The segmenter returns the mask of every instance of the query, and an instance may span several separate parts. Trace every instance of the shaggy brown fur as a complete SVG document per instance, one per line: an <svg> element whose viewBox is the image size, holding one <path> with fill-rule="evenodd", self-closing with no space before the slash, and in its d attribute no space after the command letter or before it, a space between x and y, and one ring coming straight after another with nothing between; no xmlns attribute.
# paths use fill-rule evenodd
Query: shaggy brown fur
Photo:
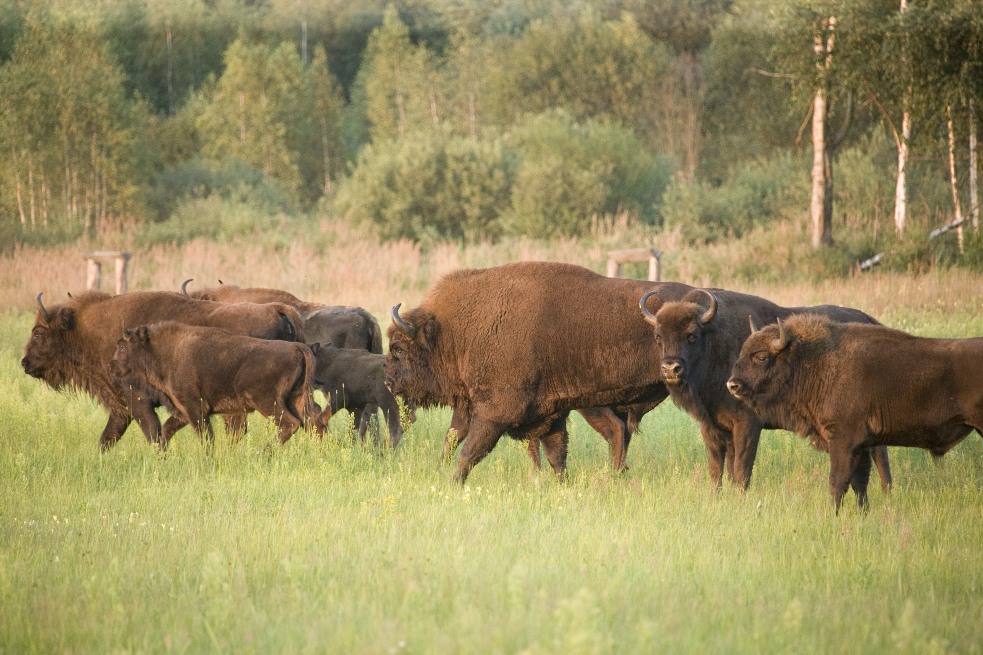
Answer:
<svg viewBox="0 0 983 655"><path fill-rule="evenodd" d="M172 415L164 427L160 444L165 447L176 430L190 423L198 433L212 441L214 437L209 419L213 413L243 414L254 410L274 420L279 427L281 444L306 423L322 434L324 429L319 408L312 398L315 361L311 348L305 344L261 339L235 334L221 328L192 326L170 321L123 330L109 367L111 374L119 386L152 390Z"/></svg>
<svg viewBox="0 0 983 655"><path fill-rule="evenodd" d="M454 409L452 426L463 442L455 477L463 482L473 467L489 453L505 432L516 438L539 440L553 469L559 475L565 470L567 447L566 418L576 408L652 408L668 395L661 379L651 331L637 311L639 298L649 290L659 290L661 300L681 297L692 288L681 284L607 278L575 265L544 262L520 262L487 269L457 271L444 277L433 287L421 305L402 316L389 329L390 351L386 365L387 383L396 394L417 405L446 404ZM623 464L624 443L613 446L613 458Z"/></svg>
<svg viewBox="0 0 983 655"><path fill-rule="evenodd" d="M873 445L923 447L939 458L974 430L983 435L983 387L978 376L983 369L983 338L939 339L917 337L878 325L836 324L822 318L797 315L753 333L744 343L727 384L731 393L747 404L767 423L799 433L830 454L830 490L837 512L847 488L852 486L862 507L866 507L866 480L870 467L862 452Z"/></svg>
<svg viewBox="0 0 983 655"><path fill-rule="evenodd" d="M160 399L119 387L109 378L108 365L124 328L164 320L178 320L186 323L220 327L262 338L292 340L302 339L303 332L299 315L294 308L284 305L228 304L191 300L178 293L139 291L116 296L98 292L82 293L48 309L43 307L39 294L37 315L21 364L26 373L45 382L55 389L70 388L84 392L96 398L109 412L109 418L100 438L100 448L106 450L117 442L132 420L136 419L149 442L159 443L161 427L154 408L162 403Z"/></svg>
<svg viewBox="0 0 983 655"><path fill-rule="evenodd" d="M673 401L698 421L707 450L711 480L719 487L725 465L732 480L744 489L749 485L761 431L765 426L749 407L728 393L726 383L743 342L750 334L749 318L760 326L799 312L808 312L841 321L875 324L875 319L858 310L828 305L786 308L760 297L721 289L701 290L690 292L683 300L665 303L657 313L647 317L654 328L655 338L661 349L661 369ZM874 453L884 490L890 489L891 477L886 448L880 448ZM828 320L810 322L818 326L829 326Z"/></svg>

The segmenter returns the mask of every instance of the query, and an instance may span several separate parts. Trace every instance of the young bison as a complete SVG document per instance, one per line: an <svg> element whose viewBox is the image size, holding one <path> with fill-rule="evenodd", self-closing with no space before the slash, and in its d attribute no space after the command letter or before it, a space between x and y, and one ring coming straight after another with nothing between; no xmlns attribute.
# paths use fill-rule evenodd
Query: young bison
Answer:
<svg viewBox="0 0 983 655"><path fill-rule="evenodd" d="M193 326L167 321L125 329L109 365L110 373L122 385L141 390L158 398L173 416L165 423L161 438L163 448L178 429L190 423L201 437L205 433L211 442L214 437L209 419L215 413L235 414L255 410L278 423L280 443L284 442L306 423L322 435L324 428L319 409L312 396L315 361L310 347L300 343L260 339L231 333L223 329Z"/></svg>
<svg viewBox="0 0 983 655"><path fill-rule="evenodd" d="M384 368L386 356L359 349L340 348L328 343L310 345L316 356L314 386L322 391L328 399L329 406L325 411L325 417L344 408L353 413L360 437L364 439L370 421L378 409L382 410L389 429L389 445L395 448L402 436L399 407L395 397L386 386Z"/></svg>

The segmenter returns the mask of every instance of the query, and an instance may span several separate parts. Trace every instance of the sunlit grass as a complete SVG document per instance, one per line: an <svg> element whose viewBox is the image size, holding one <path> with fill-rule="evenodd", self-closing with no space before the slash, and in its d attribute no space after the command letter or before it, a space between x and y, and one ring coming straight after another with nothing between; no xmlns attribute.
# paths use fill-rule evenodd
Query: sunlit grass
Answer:
<svg viewBox="0 0 983 655"><path fill-rule="evenodd" d="M827 491L828 457L786 432L765 432L750 491L710 490L703 444L694 421L667 402L646 417L630 448L628 473L612 472L606 445L578 416L572 419L568 480L559 484L550 473L531 471L523 444L505 438L461 488L450 480L453 466L439 461L449 410L421 410L396 451L359 444L342 412L323 439L301 432L280 448L270 423L254 415L245 438L232 445L219 426L215 451L208 455L191 430L180 431L166 455L153 450L133 426L113 450L101 456L96 446L106 413L88 398L53 391L22 373L18 362L32 322L28 313L6 312L0 319L0 648L12 653L92 652L537 653L672 652L786 653L873 652L892 653L979 652L983 643L983 440L973 435L936 466L922 451L892 449L895 489L888 497L872 482L870 514L861 515L849 494L839 517L834 516ZM915 331L967 333L978 325L964 311L915 305L890 309Z"/></svg>

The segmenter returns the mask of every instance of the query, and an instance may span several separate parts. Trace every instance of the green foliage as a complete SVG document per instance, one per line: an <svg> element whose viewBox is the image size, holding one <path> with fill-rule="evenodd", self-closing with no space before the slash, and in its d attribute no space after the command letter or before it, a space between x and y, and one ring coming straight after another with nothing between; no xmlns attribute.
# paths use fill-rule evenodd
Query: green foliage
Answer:
<svg viewBox="0 0 983 655"><path fill-rule="evenodd" d="M244 187L239 192L226 197L216 194L200 197L189 197L178 202L167 220L149 224L142 229L137 236L138 245L145 247L159 243L182 243L197 238L204 238L217 241L233 241L236 237L247 236L272 235L282 230L283 223L290 220L283 214L274 213L262 201L256 202L259 194Z"/></svg>
<svg viewBox="0 0 983 655"><path fill-rule="evenodd" d="M661 212L667 229L678 228L689 243L708 243L725 238L739 238L758 225L766 225L784 217L787 208L795 205L798 198L808 198L808 188L803 167L790 155L780 155L770 159L751 163L740 169L725 184L715 187L702 183L673 183L664 196Z"/></svg>
<svg viewBox="0 0 983 655"><path fill-rule="evenodd" d="M586 234L594 217L626 211L649 223L655 220L655 208L669 182L670 168L646 150L630 130L602 122L589 121L580 125L564 112L553 112L527 118L508 137L520 163L509 209L502 218L506 232L542 238L553 236Z"/></svg>
<svg viewBox="0 0 983 655"><path fill-rule="evenodd" d="M499 142L477 143L458 137L436 139L410 136L401 140L379 143L364 148L350 177L341 184L334 206L335 214L352 219L376 223L387 238L409 238L419 240L430 240L442 238L476 240L494 235L499 231L496 224L499 208L506 203L512 183L514 164Z"/></svg>
<svg viewBox="0 0 983 655"><path fill-rule="evenodd" d="M0 161L0 222L18 220L24 228L59 232L96 231L105 220L140 210L140 188L146 171L139 168L143 144L138 128L146 119L143 106L125 101L122 70L111 55L98 26L86 21L74 21L38 11L28 14L11 58L0 69L0 152L6 154Z"/></svg>

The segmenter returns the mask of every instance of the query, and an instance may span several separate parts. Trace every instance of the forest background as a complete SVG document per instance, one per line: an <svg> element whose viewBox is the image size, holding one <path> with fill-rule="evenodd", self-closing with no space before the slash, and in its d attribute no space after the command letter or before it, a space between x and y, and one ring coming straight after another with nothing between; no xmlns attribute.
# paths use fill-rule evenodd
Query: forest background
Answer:
<svg viewBox="0 0 983 655"><path fill-rule="evenodd" d="M632 245L672 244L679 250L734 243L736 279L841 276L878 253L887 269L918 272L935 266L983 267L983 240L979 237L975 142L983 99L983 14L974 0L888 1L642 0L554 1L376 0L131 0L107 2L0 0L0 240L5 250L75 242L130 249L192 240L299 239L340 222L379 242L407 240L426 250L439 243L494 243L512 239L588 238L614 230ZM935 229L955 223L960 227L929 239Z"/></svg>

